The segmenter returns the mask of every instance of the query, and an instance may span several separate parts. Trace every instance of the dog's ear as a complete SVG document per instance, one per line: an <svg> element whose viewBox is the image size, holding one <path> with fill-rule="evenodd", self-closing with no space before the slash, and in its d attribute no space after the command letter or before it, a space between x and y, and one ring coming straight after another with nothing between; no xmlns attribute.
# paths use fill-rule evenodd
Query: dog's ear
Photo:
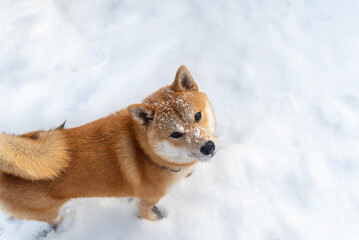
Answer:
<svg viewBox="0 0 359 240"><path fill-rule="evenodd" d="M194 81L191 74L187 68L183 65L181 65L177 71L174 82L173 82L171 87L174 91L179 92L183 92L198 91L198 87L196 83Z"/></svg>
<svg viewBox="0 0 359 240"><path fill-rule="evenodd" d="M138 122L142 125L148 125L152 122L154 115L155 112L153 107L147 104L133 104L127 107L127 108L133 119Z"/></svg>

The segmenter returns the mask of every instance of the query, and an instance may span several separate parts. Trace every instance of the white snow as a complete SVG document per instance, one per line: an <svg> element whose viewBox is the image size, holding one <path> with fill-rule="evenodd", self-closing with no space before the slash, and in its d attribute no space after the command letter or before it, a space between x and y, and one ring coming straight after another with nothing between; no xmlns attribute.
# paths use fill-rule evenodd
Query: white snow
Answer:
<svg viewBox="0 0 359 240"><path fill-rule="evenodd" d="M188 67L201 90L206 93L211 101L217 121L217 130L220 146L215 158L209 163L199 164L191 177L183 180L158 204L168 212L168 217L158 222L151 222L139 219L135 216L135 202L124 204L118 199L77 199L67 204L63 210L64 220L56 233L45 223L12 219L0 211L0 240L38 239L271 239L359 239L359 2L350 0L337 1L251 0L204 1L194 0L177 1L89 0L20 1L2 0L0 12L0 131L18 133L55 127L67 119L67 127L78 126L140 101L153 91L172 82L177 69L182 63Z"/></svg>

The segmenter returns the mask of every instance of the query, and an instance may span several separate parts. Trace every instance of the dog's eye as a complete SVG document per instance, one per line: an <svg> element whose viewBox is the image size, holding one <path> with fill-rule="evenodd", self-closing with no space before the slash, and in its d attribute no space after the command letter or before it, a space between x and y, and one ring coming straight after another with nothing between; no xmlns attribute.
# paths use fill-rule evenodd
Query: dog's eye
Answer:
<svg viewBox="0 0 359 240"><path fill-rule="evenodd" d="M170 136L173 138L179 138L183 136L183 134L178 132L173 132Z"/></svg>
<svg viewBox="0 0 359 240"><path fill-rule="evenodd" d="M201 112L199 112L195 114L195 121L198 122L200 121L201 117L202 117Z"/></svg>

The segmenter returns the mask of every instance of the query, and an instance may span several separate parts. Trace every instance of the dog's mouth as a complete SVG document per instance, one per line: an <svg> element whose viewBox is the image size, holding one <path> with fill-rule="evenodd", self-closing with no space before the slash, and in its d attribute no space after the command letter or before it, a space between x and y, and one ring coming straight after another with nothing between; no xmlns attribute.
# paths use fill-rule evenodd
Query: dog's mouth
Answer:
<svg viewBox="0 0 359 240"><path fill-rule="evenodd" d="M194 156L194 158L195 158L201 162L208 162L216 153L216 151L211 154L209 155L204 155L202 154L198 156Z"/></svg>

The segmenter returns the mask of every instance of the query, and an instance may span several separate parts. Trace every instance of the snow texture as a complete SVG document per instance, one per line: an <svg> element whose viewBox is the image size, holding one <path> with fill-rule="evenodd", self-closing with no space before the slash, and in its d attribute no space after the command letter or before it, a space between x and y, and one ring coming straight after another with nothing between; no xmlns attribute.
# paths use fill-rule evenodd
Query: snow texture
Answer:
<svg viewBox="0 0 359 240"><path fill-rule="evenodd" d="M314 0L310 1L276 0L173 1L93 0L16 1L2 0L0 11L0 131L18 133L55 127L67 119L67 127L79 126L142 100L146 95L172 82L177 69L182 63L188 67L201 90L209 96L217 119L220 147L214 159L208 163L199 164L192 176L179 183L159 202L159 207L167 210L169 216L155 223L136 218L134 202L126 203L119 199L76 199L65 205L63 212L64 220L56 232L45 223L13 219L0 211L0 240L39 239L250 239L359 239L359 5L358 0Z"/></svg>

